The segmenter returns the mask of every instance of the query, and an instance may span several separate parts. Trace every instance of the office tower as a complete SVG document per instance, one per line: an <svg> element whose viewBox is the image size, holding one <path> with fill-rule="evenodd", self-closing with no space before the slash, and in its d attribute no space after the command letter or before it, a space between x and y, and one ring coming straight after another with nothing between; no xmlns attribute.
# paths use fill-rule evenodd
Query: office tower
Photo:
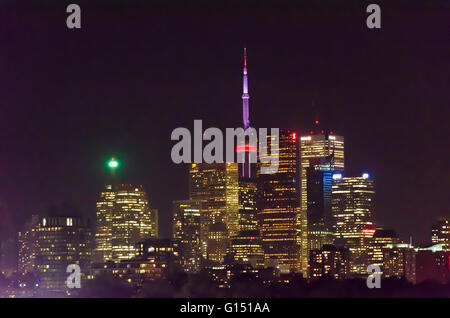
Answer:
<svg viewBox="0 0 450 318"><path fill-rule="evenodd" d="M383 263L382 267L383 277L389 278L390 277L396 277L398 278L405 277L409 282L414 283L416 282L416 252L412 246L408 244L400 243L395 244L389 244L385 246L382 250L382 257L383 255L382 263Z"/></svg>
<svg viewBox="0 0 450 318"><path fill-rule="evenodd" d="M310 251L310 270L309 270L311 278L317 278L325 275L330 276L336 279L345 279L349 273L350 268L349 259L349 251L344 248L339 248L333 245L324 244L320 249L314 249Z"/></svg>
<svg viewBox="0 0 450 318"><path fill-rule="evenodd" d="M39 215L32 215L31 220L27 221L24 226L23 230L18 233L18 271L23 274L29 272L35 272L36 268L36 257L38 250L37 233L36 229L39 223Z"/></svg>
<svg viewBox="0 0 450 318"><path fill-rule="evenodd" d="M277 172L270 174L261 174L260 170L264 163L259 163L257 180L258 186L258 199L257 199L260 233L264 251L266 265L271 264L277 264L282 272L296 271L300 271L299 252L299 246L297 240L297 233L296 224L300 206L299 179L299 145L296 133L288 130L280 130L278 144L275 136L267 135L267 149L260 149L260 154L262 161L268 160L262 155L270 152L270 148L279 146L279 166Z"/></svg>
<svg viewBox="0 0 450 318"><path fill-rule="evenodd" d="M326 227L326 216L330 214L328 201L329 187L329 176L330 172L339 171L344 171L344 137L336 135L331 131L318 129L319 121L315 121L316 127L307 135L301 136L300 141L301 171L301 213L298 218L297 223L297 232L299 244L301 244L301 264L302 272L307 275L309 252L310 247L316 248L325 243L329 243L330 229ZM312 178L316 179L318 183L323 183L321 189L310 181L309 186L314 192L308 197L308 170ZM308 223L308 208L311 209L309 213L313 218L311 224ZM320 192L323 192L324 198L319 198ZM310 233L311 241L307 237Z"/></svg>
<svg viewBox="0 0 450 318"><path fill-rule="evenodd" d="M442 244L443 251L450 251L450 220L447 218L441 218L433 225L432 230L432 235L431 239L434 244Z"/></svg>
<svg viewBox="0 0 450 318"><path fill-rule="evenodd" d="M350 250L350 273L356 275L366 275L369 261L367 252L375 230L373 219L374 199L375 195L374 182L366 172L360 177L342 177L342 175L337 173L333 175L332 198L332 207L334 222L335 244L339 246L344 246Z"/></svg>
<svg viewBox="0 0 450 318"><path fill-rule="evenodd" d="M201 201L181 200L173 202L174 219L173 220L173 238L179 241L180 249L180 261L184 271L188 273L194 273L199 271L202 256L201 249L200 233L201 231Z"/></svg>
<svg viewBox="0 0 450 318"><path fill-rule="evenodd" d="M157 238L159 237L159 224L158 220L159 216L159 212L158 209L149 209L150 215L150 237Z"/></svg>
<svg viewBox="0 0 450 318"><path fill-rule="evenodd" d="M333 244L333 239L332 228L333 222L331 204L332 185L333 165L333 157L325 157L323 158L317 158L309 160L309 166L306 170L306 183L307 203L306 210L308 234L308 250L319 249L325 244Z"/></svg>
<svg viewBox="0 0 450 318"><path fill-rule="evenodd" d="M201 201L201 236L202 254L205 259L216 261L221 261L229 245L229 238L238 235L238 165L235 163L200 163L196 164L192 164L189 171L189 186L190 200Z"/></svg>
<svg viewBox="0 0 450 318"><path fill-rule="evenodd" d="M36 257L36 270L41 281L40 286L51 291L63 291L67 289L66 282L68 275L66 271L68 265L73 264L79 265L81 270L81 278L84 278L89 269L91 257L92 240L89 222L87 219L77 216L45 216L40 218L38 225L36 227L36 237L38 247Z"/></svg>
<svg viewBox="0 0 450 318"><path fill-rule="evenodd" d="M397 236L394 230L389 230L377 228L369 244L369 248L367 252L368 254L368 263L377 265L383 268L383 249L389 245L391 246L400 243L400 239Z"/></svg>
<svg viewBox="0 0 450 318"><path fill-rule="evenodd" d="M236 262L241 263L246 263L256 267L264 265L264 252L262 248L258 226L257 211L256 199L257 191L257 185L255 179L245 178L241 177L239 180L239 204L238 225L239 231L237 237L231 238L231 252Z"/></svg>
<svg viewBox="0 0 450 318"><path fill-rule="evenodd" d="M135 253L135 243L151 237L158 231L155 227L155 220L151 213L145 191L141 185L121 184L119 185L107 185L105 190L100 194L100 198L97 204L97 211L96 234L95 238L96 244L94 255L94 262L118 261L134 257Z"/></svg>

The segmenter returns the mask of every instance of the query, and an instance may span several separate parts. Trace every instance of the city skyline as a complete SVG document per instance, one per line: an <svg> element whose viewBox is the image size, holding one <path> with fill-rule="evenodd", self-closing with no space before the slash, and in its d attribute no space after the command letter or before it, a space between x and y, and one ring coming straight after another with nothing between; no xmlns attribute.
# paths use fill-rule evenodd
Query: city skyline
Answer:
<svg viewBox="0 0 450 318"><path fill-rule="evenodd" d="M308 133L317 112L324 128L332 129L346 138L346 175L353 176L368 171L376 180L376 209L374 214L377 223L396 230L403 239L413 236L414 243L423 243L428 240L432 224L437 217L448 215L446 192L448 181L444 168L445 156L423 156L435 149L445 149L445 121L445 108L444 70L438 69L433 59L439 52L429 52L410 37L398 39L406 27L399 21L389 21L395 33L386 37L358 31L358 36L345 34L345 27L357 22L351 19L337 28L337 41L331 38L331 22L321 29L305 30L306 22L297 22L291 19L284 22L268 21L262 24L262 31L257 31L252 24L265 16L262 8L251 21L241 22L231 28L230 35L222 34L219 49L213 50L213 40L199 40L208 32L188 23L189 30L199 32L181 40L183 51L176 50L163 35L174 36L174 30L169 28L162 34L140 32L162 41L161 52L155 52L150 45L141 43L139 35L125 41L125 33L145 22L141 16L133 23L130 18L138 13L128 8L124 29L99 41L97 51L105 60L86 50L93 42L93 34L73 35L51 30L43 39L46 51L29 58L21 52L35 48L37 41L28 36L23 26L14 29L15 35L28 41L10 46L5 54L17 58L17 73L7 66L6 73L10 79L4 103L6 114L0 121L5 137L2 158L0 197L8 206L10 217L16 230L33 214L43 212L53 205L65 202L75 206L82 215L94 219L97 195L107 182L107 174L103 162L113 155L121 160L121 177L128 183L143 184L154 207L160 211L162 237L171 237L172 201L188 199L186 166L176 166L170 162L170 131L179 126L191 127L194 119L200 118L208 121L208 126L237 127L241 125L242 47L248 47L252 125L293 129L301 135ZM56 62L44 76L50 85L41 85L38 74L43 72L43 66L37 65L37 72L30 72L29 67L41 58L46 66L52 57ZM356 60L348 58L338 42L357 41L347 53L355 54L358 49L374 50ZM295 27L308 41L302 41L303 45L290 43L282 32L288 27ZM245 9L208 20L216 32L228 19L236 19ZM440 38L430 26L417 33L429 44L438 45ZM395 49L386 52L384 64L369 64L382 53L376 50L377 44L393 45ZM105 34L101 22L112 17L103 12L97 21L85 21L96 33ZM116 69L110 67L119 60L104 55L112 45L131 70L119 64ZM111 43L116 37L144 51L131 53ZM55 39L63 40L67 54L63 60L51 42ZM417 52L410 52L405 61L397 61L396 53L415 44ZM269 35L276 45L265 45L259 40L265 29ZM394 71L408 67L414 70L399 79ZM350 66L354 61L362 70L351 67L352 72L342 73L345 66ZM42 24L48 28L57 18L51 11L49 21ZM87 79L76 68L92 73L94 79ZM334 49L331 53L324 53L325 43L331 43ZM430 81L422 81L424 71L432 71ZM158 64L166 65L166 70L144 57L149 53ZM243 37L238 35L241 28L254 31ZM414 87L422 87L423 93L416 99ZM68 52L78 46L80 55ZM16 100L14 96L19 91L25 93ZM180 16L179 24L189 22ZM57 87L62 91L57 93L50 87ZM315 40L325 37L324 43ZM432 27L440 23L430 21ZM164 177L170 182L160 183ZM423 64L416 63L419 56Z"/></svg>

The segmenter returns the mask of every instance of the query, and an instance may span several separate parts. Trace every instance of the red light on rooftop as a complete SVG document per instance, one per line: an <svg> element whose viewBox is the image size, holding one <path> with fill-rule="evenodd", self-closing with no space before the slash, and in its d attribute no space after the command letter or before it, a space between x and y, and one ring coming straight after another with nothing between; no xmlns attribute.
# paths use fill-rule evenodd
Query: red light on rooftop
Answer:
<svg viewBox="0 0 450 318"><path fill-rule="evenodd" d="M319 120L315 120L315 124L318 125L319 124Z"/></svg>
<svg viewBox="0 0 450 318"><path fill-rule="evenodd" d="M292 139L295 140L296 140L297 136L298 135L294 132L293 134L292 132Z"/></svg>

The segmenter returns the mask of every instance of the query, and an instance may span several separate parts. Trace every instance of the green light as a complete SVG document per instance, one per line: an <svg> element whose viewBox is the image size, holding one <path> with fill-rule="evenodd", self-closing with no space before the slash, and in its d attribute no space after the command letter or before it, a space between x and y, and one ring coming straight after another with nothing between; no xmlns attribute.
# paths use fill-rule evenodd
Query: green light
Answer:
<svg viewBox="0 0 450 318"><path fill-rule="evenodd" d="M118 162L113 158L108 162L108 166L111 168L117 168L118 166Z"/></svg>

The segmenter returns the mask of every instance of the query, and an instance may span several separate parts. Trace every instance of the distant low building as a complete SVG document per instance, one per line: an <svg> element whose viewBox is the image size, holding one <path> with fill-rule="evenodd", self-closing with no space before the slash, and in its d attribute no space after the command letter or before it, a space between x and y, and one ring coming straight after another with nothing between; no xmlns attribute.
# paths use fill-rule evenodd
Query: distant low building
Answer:
<svg viewBox="0 0 450 318"><path fill-rule="evenodd" d="M443 250L443 244L436 244L428 247L417 248L416 265L416 282L419 283L426 281L432 281L443 284L447 284L450 283L450 252Z"/></svg>
<svg viewBox="0 0 450 318"><path fill-rule="evenodd" d="M134 258L129 259L118 262L109 261L104 263L98 263L92 264L90 274L91 279L104 273L107 273L123 279L135 287L141 287L144 282L158 279L166 277L172 271L176 271L181 270L178 248L178 242L170 239L160 239L152 238L136 244L136 253Z"/></svg>
<svg viewBox="0 0 450 318"><path fill-rule="evenodd" d="M411 245L407 244L389 244L382 249L383 255L383 263L382 267L383 277L389 278L390 277L397 277L399 278L404 277L408 281L412 283L416 283L416 251Z"/></svg>
<svg viewBox="0 0 450 318"><path fill-rule="evenodd" d="M388 245L392 245L401 243L400 239L398 238L394 230L379 229L377 228L369 244L368 251L367 250L369 260L369 264L373 264L378 266L383 267L383 248L387 247Z"/></svg>
<svg viewBox="0 0 450 318"><path fill-rule="evenodd" d="M327 245L323 245L321 249L314 249L310 251L309 273L309 277L313 278L318 278L322 276L330 276L336 279L343 279L347 278L350 272L349 251L344 248L339 248L333 245L329 245L325 244Z"/></svg>

